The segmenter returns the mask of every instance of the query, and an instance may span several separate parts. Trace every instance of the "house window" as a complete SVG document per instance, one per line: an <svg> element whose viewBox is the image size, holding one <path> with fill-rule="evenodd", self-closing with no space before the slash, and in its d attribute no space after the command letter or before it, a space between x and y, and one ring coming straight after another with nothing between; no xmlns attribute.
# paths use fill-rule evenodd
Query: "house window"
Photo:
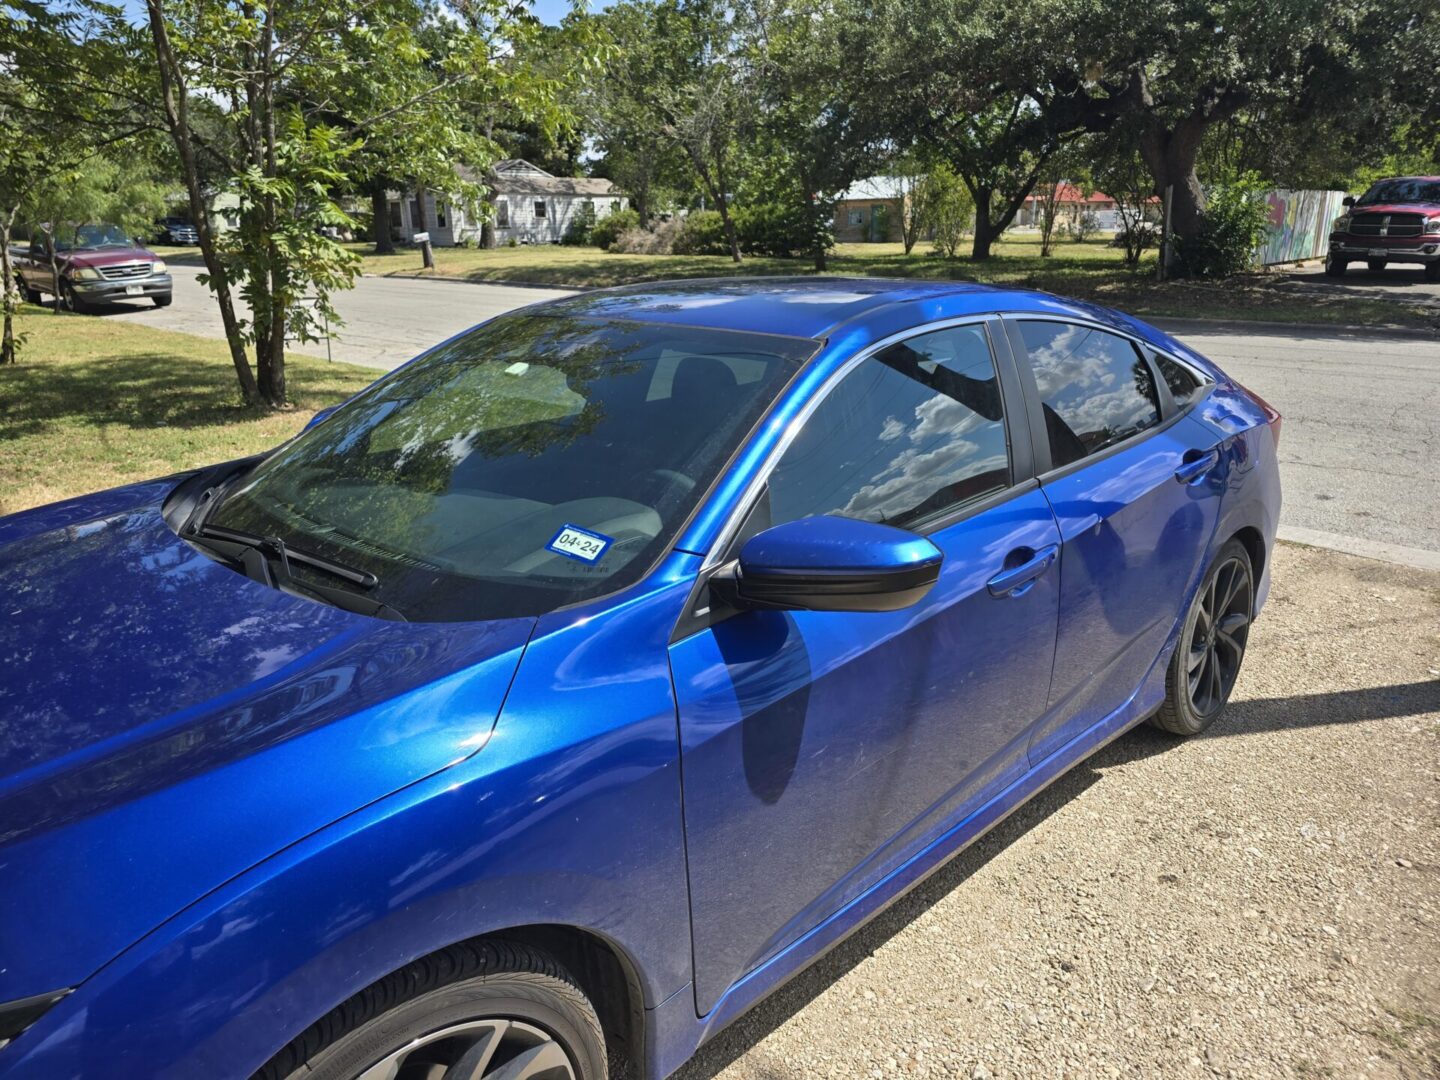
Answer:
<svg viewBox="0 0 1440 1080"><path fill-rule="evenodd" d="M447 227L447 207L445 203L437 201L435 205L435 220L437 228L443 228Z"/></svg>
<svg viewBox="0 0 1440 1080"><path fill-rule="evenodd" d="M534 203L534 217L537 219L544 219L547 215L547 203L543 200L536 200Z"/></svg>
<svg viewBox="0 0 1440 1080"><path fill-rule="evenodd" d="M500 199L495 205L496 213L496 221L495 223L497 228L510 228L510 216L508 202Z"/></svg>
<svg viewBox="0 0 1440 1080"><path fill-rule="evenodd" d="M854 226L864 225L864 213L863 209L852 209L848 211L848 221L849 225Z"/></svg>

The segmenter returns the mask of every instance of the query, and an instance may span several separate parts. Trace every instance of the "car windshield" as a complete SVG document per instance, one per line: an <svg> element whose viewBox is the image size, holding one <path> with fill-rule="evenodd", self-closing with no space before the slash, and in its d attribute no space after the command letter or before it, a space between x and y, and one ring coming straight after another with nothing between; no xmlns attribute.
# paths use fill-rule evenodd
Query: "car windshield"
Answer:
<svg viewBox="0 0 1440 1080"><path fill-rule="evenodd" d="M818 343L808 339L621 321L603 321L531 313L495 319L382 380L257 466L224 496L205 524L267 537L377 575L370 595L413 621L454 621L534 615L633 584L658 560L745 434ZM311 571L297 564L292 571L301 584Z"/></svg>
<svg viewBox="0 0 1440 1080"><path fill-rule="evenodd" d="M70 236L56 236L56 250L87 249L113 247L129 248L133 246L132 241L119 226L102 224L77 226Z"/></svg>
<svg viewBox="0 0 1440 1080"><path fill-rule="evenodd" d="M1382 203L1440 203L1440 181L1415 178L1380 181L1373 185L1358 201L1357 205L1370 205Z"/></svg>

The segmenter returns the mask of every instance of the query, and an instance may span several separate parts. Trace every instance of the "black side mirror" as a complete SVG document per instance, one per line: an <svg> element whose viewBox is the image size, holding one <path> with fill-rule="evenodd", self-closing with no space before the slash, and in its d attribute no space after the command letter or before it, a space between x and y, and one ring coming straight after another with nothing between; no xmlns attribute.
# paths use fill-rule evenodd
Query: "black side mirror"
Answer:
<svg viewBox="0 0 1440 1080"><path fill-rule="evenodd" d="M1353 207L1356 203L1355 197L1346 195L1341 202L1346 207Z"/></svg>
<svg viewBox="0 0 1440 1080"><path fill-rule="evenodd" d="M901 610L920 601L937 582L944 556L927 538L891 526L835 516L819 516L790 521L759 533L744 544L731 579L711 579L724 599L738 607L827 611L876 612Z"/></svg>

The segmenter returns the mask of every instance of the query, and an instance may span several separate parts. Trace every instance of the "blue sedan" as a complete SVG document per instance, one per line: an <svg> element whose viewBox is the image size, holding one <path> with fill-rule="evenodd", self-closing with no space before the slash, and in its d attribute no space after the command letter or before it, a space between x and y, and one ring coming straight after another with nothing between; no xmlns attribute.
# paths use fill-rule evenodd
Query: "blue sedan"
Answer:
<svg viewBox="0 0 1440 1080"><path fill-rule="evenodd" d="M647 1078L668 1076L707 1039L1077 762L1145 719L1179 736L1201 732L1224 710L1266 591L1280 499L1277 412L1204 359L1150 326L1108 310L1042 295L957 284L809 278L677 283L594 293L519 310L461 334L388 375L271 453L27 511L0 524L0 1079L601 1080L622 1057Z"/></svg>

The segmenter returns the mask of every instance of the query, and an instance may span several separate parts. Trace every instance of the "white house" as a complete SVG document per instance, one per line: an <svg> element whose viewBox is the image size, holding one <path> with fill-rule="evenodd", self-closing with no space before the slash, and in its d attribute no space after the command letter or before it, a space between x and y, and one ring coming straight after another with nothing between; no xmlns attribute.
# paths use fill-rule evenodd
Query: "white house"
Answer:
<svg viewBox="0 0 1440 1080"><path fill-rule="evenodd" d="M508 159L497 164L488 178L462 166L457 169L463 180L488 184L493 190L495 213L495 234L499 245L559 242L580 206L591 205L596 221L629 205L609 179L557 177L521 159ZM481 225L462 208L427 192L424 219L432 244L439 246L460 244L470 239L479 240ZM413 192L402 198L393 194L390 203L390 228L404 240L408 240L417 230L418 208Z"/></svg>

